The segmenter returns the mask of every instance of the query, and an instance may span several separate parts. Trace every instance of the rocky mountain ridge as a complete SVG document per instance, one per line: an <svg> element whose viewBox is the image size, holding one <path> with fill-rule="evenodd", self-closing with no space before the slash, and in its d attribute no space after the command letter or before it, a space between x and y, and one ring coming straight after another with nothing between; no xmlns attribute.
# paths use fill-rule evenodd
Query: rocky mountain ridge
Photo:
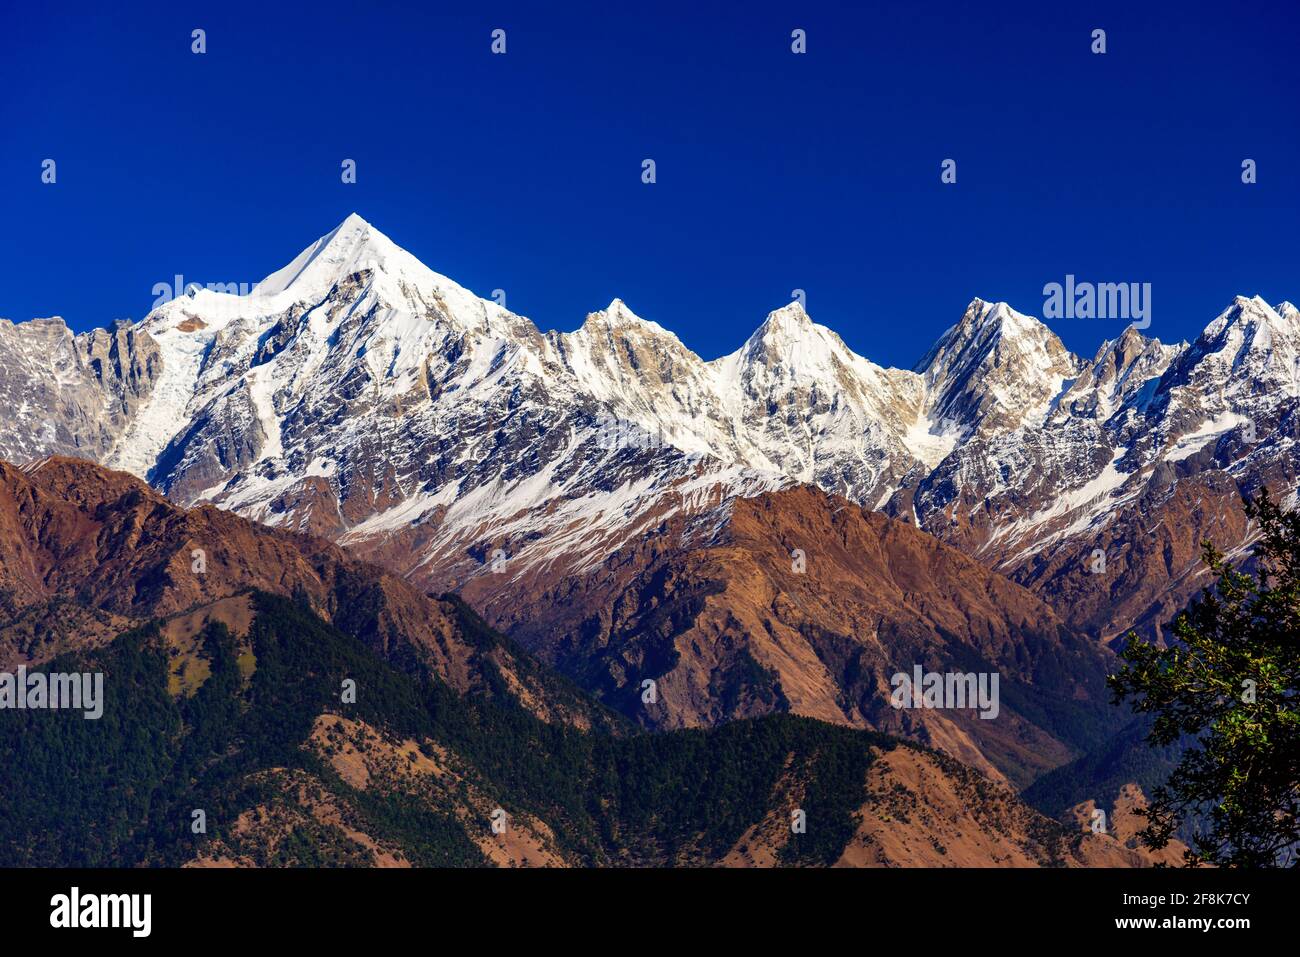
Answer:
<svg viewBox="0 0 1300 957"><path fill-rule="evenodd" d="M1130 327L1088 359L1072 355L1044 324L1003 304L976 300L913 370L885 369L857 355L795 302L774 311L735 353L705 362L662 325L638 317L618 299L570 333L549 332L433 272L354 214L244 296L202 289L167 302L137 324L75 337L55 319L0 326L0 390L18 412L0 430L0 456L27 463L49 454L74 454L132 471L181 504L208 502L272 525L329 537L383 563L428 590L458 590L487 574L526 584L539 576L592 574L614 554L677 513L700 517L719 503L805 482L917 525L1050 599L1066 621L1103 640L1134 624L1152 629L1198 585L1195 541L1208 536L1229 551L1249 542L1237 499L1262 482L1293 492L1300 397L1300 311L1240 296L1192 343L1165 345Z"/></svg>

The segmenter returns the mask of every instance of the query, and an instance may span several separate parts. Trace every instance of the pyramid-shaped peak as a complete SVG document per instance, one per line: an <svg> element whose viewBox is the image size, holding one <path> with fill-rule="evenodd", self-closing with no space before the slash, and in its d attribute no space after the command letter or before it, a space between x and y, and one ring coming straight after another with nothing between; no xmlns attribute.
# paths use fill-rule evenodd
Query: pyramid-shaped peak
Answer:
<svg viewBox="0 0 1300 957"><path fill-rule="evenodd" d="M1067 351L1055 334L1040 320L1017 311L1002 301L993 302L976 297L969 303L958 322L947 330L913 370L925 374L932 380L945 375L944 369L958 364L981 363L995 350L1011 346L1014 352L1045 352L1052 355L1065 355Z"/></svg>
<svg viewBox="0 0 1300 957"><path fill-rule="evenodd" d="M641 323L649 322L636 314L621 298L615 297L608 306L603 309L588 314L587 323L614 325Z"/></svg>
<svg viewBox="0 0 1300 957"><path fill-rule="evenodd" d="M634 312L621 298L615 297L605 309L588 314L582 328L589 331L598 330L630 330L643 332L678 340L676 335L656 322L643 318Z"/></svg>
<svg viewBox="0 0 1300 957"><path fill-rule="evenodd" d="M615 297L606 308L603 312L608 317L622 319L640 320L641 319L620 297Z"/></svg>
<svg viewBox="0 0 1300 957"><path fill-rule="evenodd" d="M867 363L852 353L836 332L813 321L800 302L794 301L770 312L762 323L734 356L742 357L744 362L766 364L779 363L792 368L828 370L838 364Z"/></svg>
<svg viewBox="0 0 1300 957"><path fill-rule="evenodd" d="M1167 347L1157 338L1145 336L1135 324L1131 324L1116 338L1103 341L1091 363L1094 368L1102 368L1109 362L1119 369L1126 368L1143 357L1171 357L1177 353L1180 347Z"/></svg>
<svg viewBox="0 0 1300 957"><path fill-rule="evenodd" d="M1022 331L1038 328L1043 325L1037 318L1016 311L1006 301L990 301L977 297L968 304L957 327L1001 332Z"/></svg>
<svg viewBox="0 0 1300 957"><path fill-rule="evenodd" d="M350 214L335 228L317 240L311 248L330 249L339 251L354 250L360 246L368 246L390 248L397 248L387 236L355 212Z"/></svg>
<svg viewBox="0 0 1300 957"><path fill-rule="evenodd" d="M1031 421L1039 421L1064 381L1077 375L1081 364L1043 322L1012 309L1007 303L974 298L956 325L949 328L913 370L924 376L928 393L928 411L933 419L948 421L950 430L966 432L989 425L998 428L1014 428Z"/></svg>
<svg viewBox="0 0 1300 957"><path fill-rule="evenodd" d="M812 324L811 318L801 302L797 299L769 313L768 321L792 322L802 326Z"/></svg>
<svg viewBox="0 0 1300 957"><path fill-rule="evenodd" d="M1238 326L1281 327L1288 321L1265 300L1260 296L1251 296L1237 295L1229 305L1213 320L1208 324L1201 336L1202 340L1215 339L1230 328Z"/></svg>
<svg viewBox="0 0 1300 957"><path fill-rule="evenodd" d="M817 327L799 301L795 300L770 312L763 322L751 337L751 341L768 340L775 338L799 338Z"/></svg>
<svg viewBox="0 0 1300 957"><path fill-rule="evenodd" d="M1272 306L1261 296L1257 295L1253 296L1237 295L1221 315L1235 317L1243 314L1256 313L1271 313L1276 314Z"/></svg>
<svg viewBox="0 0 1300 957"><path fill-rule="evenodd" d="M1152 344L1160 345L1159 340L1144 335L1135 324L1129 324L1118 338L1117 343L1118 350L1125 354L1142 351Z"/></svg>
<svg viewBox="0 0 1300 957"><path fill-rule="evenodd" d="M390 269L400 272L427 271L413 256L398 247L385 235L356 213L352 213L332 230L316 240L287 265L266 277L257 286L256 292L262 296L278 296L291 288L305 296L322 293L341 277L366 269L375 270Z"/></svg>

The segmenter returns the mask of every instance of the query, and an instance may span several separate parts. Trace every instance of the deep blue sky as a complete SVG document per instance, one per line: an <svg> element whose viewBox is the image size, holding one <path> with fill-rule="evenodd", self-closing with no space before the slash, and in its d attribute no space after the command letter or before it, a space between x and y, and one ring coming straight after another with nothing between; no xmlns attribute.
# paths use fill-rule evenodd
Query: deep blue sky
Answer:
<svg viewBox="0 0 1300 957"><path fill-rule="evenodd" d="M483 295L504 287L510 307L547 328L569 329L617 295L708 358L733 350L796 286L807 290L810 313L876 362L910 367L975 294L1041 315L1044 283L1065 278L1153 283L1153 334L1168 341L1194 336L1237 292L1300 302L1300 17L1290 4L943 4L736 3L701 12L699 3L426 3L418 13L390 3L316 3L288 13L271 4L0 4L0 315L16 320L61 313L79 330L148 311L157 281L256 282L355 210L429 265ZM1119 321L1059 320L1051 324L1073 349L1088 353L1123 326ZM490 55L490 30L508 30L508 54ZM1092 28L1108 30L1108 54L1090 54ZM792 28L808 30L809 53L790 53ZM1240 162L1258 161L1259 184L1241 185ZM958 160L958 184L940 184L940 162ZM40 184L40 162L57 159L58 184ZM207 29L208 53L190 53L192 28ZM358 184L340 183L342 159L358 161ZM658 162L657 184L640 183L644 157Z"/></svg>

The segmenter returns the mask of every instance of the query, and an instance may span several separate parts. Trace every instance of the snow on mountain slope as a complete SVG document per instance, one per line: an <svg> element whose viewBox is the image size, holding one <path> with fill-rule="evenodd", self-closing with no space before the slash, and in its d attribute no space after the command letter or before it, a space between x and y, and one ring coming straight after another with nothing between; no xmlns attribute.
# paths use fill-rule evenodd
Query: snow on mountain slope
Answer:
<svg viewBox="0 0 1300 957"><path fill-rule="evenodd" d="M950 443L930 433L922 415L923 384L919 375L901 370L886 370L851 352L834 332L813 322L796 302L774 311L738 351L710 362L703 361L658 324L639 318L617 299L607 310L591 314L579 331L547 335L556 362L575 379L576 390L608 405L620 421L634 424L655 440L687 453L708 456L728 464L781 474L795 481L813 482L859 499L877 498L923 460L934 461Z"/></svg>
<svg viewBox="0 0 1300 957"><path fill-rule="evenodd" d="M1154 397L1162 423L1156 434L1168 448L1181 444L1194 432L1204 432L1207 422L1233 416L1254 421L1256 434L1262 434L1279 402L1300 397L1300 329L1293 306L1290 318L1284 318L1259 297L1237 297L1233 304L1208 325L1200 337L1177 357Z"/></svg>
<svg viewBox="0 0 1300 957"><path fill-rule="evenodd" d="M916 368L926 379L929 418L943 423L944 431L963 438L980 431L1003 431L1041 423L1066 384L1079 374L1081 364L1044 324L1001 303L989 303L977 298L970 303L960 322L946 332Z"/></svg>
<svg viewBox="0 0 1300 957"><path fill-rule="evenodd" d="M893 490L907 474L923 463L917 452L933 458L935 438L923 426L923 381L916 374L894 369L884 369L851 352L836 333L813 322L798 303L773 311L739 351L715 361L722 401L780 471L800 481L818 484L827 490L872 503Z"/></svg>
<svg viewBox="0 0 1300 957"><path fill-rule="evenodd" d="M740 459L757 467L774 468L748 436L736 432L720 399L719 384L711 366L692 352L673 334L656 323L637 317L621 300L615 299L607 309L591 313L580 328L570 333L547 333L548 356L571 377L577 390L608 406L618 419L641 426L655 442L662 442L692 454L708 455L724 449Z"/></svg>
<svg viewBox="0 0 1300 957"><path fill-rule="evenodd" d="M1165 346L1155 339L1145 337L1135 327L1129 326L1119 338L1104 342L1091 363L1070 386L1051 415L1051 421L1060 422L1068 418L1081 416L1105 421L1127 403L1140 398L1144 386L1154 383L1187 345Z"/></svg>
<svg viewBox="0 0 1300 957"><path fill-rule="evenodd" d="M1166 346L1130 327L1087 360L1072 355L1044 324L1003 304L975 299L913 371L883 368L856 354L794 302L774 310L736 352L705 362L667 329L616 300L569 333L548 332L431 270L354 214L242 296L201 289L166 303L137 324L74 337L57 319L0 325L0 397L18 412L0 431L0 454L20 461L55 452L83 455L140 474L184 505L205 500L272 524L339 538L433 586L452 587L469 576L549 573L558 568L591 570L634 535L648 534L678 509L704 514L730 497L805 482L904 518L1015 575L1106 533L1145 496L1171 502L1171 487L1208 468L1246 486L1263 474L1291 481L1300 394L1300 310L1239 297L1194 343Z"/></svg>
<svg viewBox="0 0 1300 957"><path fill-rule="evenodd" d="M165 446L190 413L204 359L223 325L242 304L239 297L204 289L172 300L157 309L140 324L139 330L153 340L161 356L161 372L149 397L144 401L106 462L109 466L147 477Z"/></svg>

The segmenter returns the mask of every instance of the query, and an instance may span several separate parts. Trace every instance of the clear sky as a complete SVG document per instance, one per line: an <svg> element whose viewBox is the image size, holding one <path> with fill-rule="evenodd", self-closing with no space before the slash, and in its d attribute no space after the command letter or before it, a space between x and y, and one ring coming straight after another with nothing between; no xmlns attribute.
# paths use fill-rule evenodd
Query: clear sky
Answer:
<svg viewBox="0 0 1300 957"><path fill-rule="evenodd" d="M1044 284L1065 279L1152 283L1152 334L1169 341L1192 337L1238 293L1300 301L1300 12L1290 3L887 3L418 3L333 3L89 4L0 2L0 315L15 320L61 314L78 330L147 313L159 281L256 282L355 210L426 263L482 295L504 288L508 306L547 328L571 329L617 295L708 358L731 351L796 288L805 289L809 313L878 363L910 367L976 294L1041 316ZM1088 353L1123 329L1120 320L1062 319L1050 323L1073 350ZM507 54L490 53L492 29L506 29ZM791 53L792 29L807 30L807 54ZM957 184L940 183L940 164L956 159ZM1107 53L1091 53L1093 28L1107 30ZM1258 183L1241 184L1244 158L1257 161ZM207 53L192 54L192 29L206 29ZM641 183L643 158L656 160L657 183ZM356 160L357 183L341 183L340 163ZM57 161L57 183L41 183L41 162Z"/></svg>

